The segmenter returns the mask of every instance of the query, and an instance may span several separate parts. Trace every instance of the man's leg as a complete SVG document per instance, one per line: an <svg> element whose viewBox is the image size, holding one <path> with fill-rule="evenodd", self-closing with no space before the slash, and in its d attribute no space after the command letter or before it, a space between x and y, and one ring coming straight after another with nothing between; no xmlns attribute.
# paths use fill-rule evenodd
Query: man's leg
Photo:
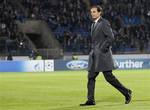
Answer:
<svg viewBox="0 0 150 110"><path fill-rule="evenodd" d="M87 88L88 92L87 95L87 99L90 101L95 101L94 95L95 93L95 87L96 77L98 76L99 72L93 72L95 73L89 72L88 75L88 79Z"/></svg>
<svg viewBox="0 0 150 110"><path fill-rule="evenodd" d="M131 90L127 89L124 85L120 83L118 79L112 74L112 71L103 71L103 74L107 82L108 82L114 87L122 93L126 98L126 102L124 103L128 104L130 102L131 98Z"/></svg>
<svg viewBox="0 0 150 110"><path fill-rule="evenodd" d="M95 100L94 96L95 92L95 87L96 77L98 76L99 72L93 72L89 71L88 73L88 77L87 90L88 90L87 97L87 101L85 103L81 104L80 105L80 106L84 106L95 105Z"/></svg>

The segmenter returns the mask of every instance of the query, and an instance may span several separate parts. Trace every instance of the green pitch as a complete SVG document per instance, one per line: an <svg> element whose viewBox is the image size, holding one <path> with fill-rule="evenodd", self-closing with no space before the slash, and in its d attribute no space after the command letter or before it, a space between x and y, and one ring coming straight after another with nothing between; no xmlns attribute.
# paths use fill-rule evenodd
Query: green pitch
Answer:
<svg viewBox="0 0 150 110"><path fill-rule="evenodd" d="M116 90L106 82L101 74L97 77L96 90L96 106L84 107L80 107L79 104L86 101L86 95L87 71L64 71L45 73L0 73L0 110L150 110L150 70L118 70L114 72L116 76L124 85L132 89L133 93L133 98L132 102L128 105L124 105L124 97Z"/></svg>

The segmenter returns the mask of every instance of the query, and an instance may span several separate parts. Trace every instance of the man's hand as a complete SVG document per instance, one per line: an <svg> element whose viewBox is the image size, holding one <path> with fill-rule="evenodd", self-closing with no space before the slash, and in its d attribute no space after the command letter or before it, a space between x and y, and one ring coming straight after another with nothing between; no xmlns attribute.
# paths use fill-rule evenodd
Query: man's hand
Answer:
<svg viewBox="0 0 150 110"><path fill-rule="evenodd" d="M110 50L107 48L102 48L101 51L102 53L106 53Z"/></svg>

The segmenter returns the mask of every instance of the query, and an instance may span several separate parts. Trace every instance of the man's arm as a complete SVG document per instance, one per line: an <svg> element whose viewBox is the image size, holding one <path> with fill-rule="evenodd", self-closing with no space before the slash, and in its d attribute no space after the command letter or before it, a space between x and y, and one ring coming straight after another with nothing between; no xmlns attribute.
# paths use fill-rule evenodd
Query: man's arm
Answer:
<svg viewBox="0 0 150 110"><path fill-rule="evenodd" d="M103 31L106 38L102 45L101 44L101 49L103 52L107 52L109 48L109 46L111 46L114 39L114 34L113 33L109 22L105 20L103 23L102 31Z"/></svg>

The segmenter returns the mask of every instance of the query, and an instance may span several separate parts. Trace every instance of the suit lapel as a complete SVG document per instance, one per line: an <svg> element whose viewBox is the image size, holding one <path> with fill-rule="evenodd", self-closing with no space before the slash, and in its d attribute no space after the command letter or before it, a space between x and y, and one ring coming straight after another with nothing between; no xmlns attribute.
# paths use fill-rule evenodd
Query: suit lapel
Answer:
<svg viewBox="0 0 150 110"><path fill-rule="evenodd" d="M95 25L96 26L92 26L92 34L94 32L97 27L99 23L98 21Z"/></svg>
<svg viewBox="0 0 150 110"><path fill-rule="evenodd" d="M103 18L99 19L98 21L95 25L94 27L92 22L91 29L91 36L93 36L93 34L98 27L99 27L101 23L101 19Z"/></svg>

